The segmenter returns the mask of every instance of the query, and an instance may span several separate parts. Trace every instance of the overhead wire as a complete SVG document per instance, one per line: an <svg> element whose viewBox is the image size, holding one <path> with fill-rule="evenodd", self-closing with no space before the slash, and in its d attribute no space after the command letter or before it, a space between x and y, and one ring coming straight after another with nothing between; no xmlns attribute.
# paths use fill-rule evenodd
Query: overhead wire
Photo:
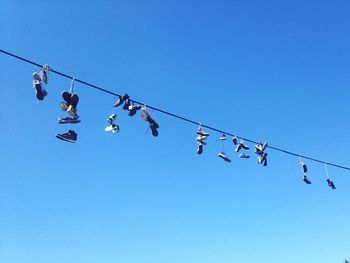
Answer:
<svg viewBox="0 0 350 263"><path fill-rule="evenodd" d="M251 143L258 144L257 141L242 137L216 128L190 119L161 109L132 99L130 100L137 104L142 105L147 105L147 108L181 120L193 124L198 125L204 128L233 137L234 135L239 139L243 139ZM269 145L268 144L267 148L286 154L316 162L346 170L350 171L350 167L329 162L311 157L293 152L280 148ZM56 70L50 67L50 71L56 74L69 79L74 80L74 81L111 95L120 97L121 95L116 93L109 90L104 89L95 85L82 80L78 79ZM44 66L37 63L1 49L0 48L0 52L7 55L38 67L42 68Z"/></svg>

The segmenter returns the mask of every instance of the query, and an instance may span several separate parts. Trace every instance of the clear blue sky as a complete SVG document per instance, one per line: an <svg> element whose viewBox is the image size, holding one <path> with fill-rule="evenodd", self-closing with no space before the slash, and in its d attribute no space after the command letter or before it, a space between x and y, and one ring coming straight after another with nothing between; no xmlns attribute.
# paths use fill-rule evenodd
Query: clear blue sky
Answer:
<svg viewBox="0 0 350 263"><path fill-rule="evenodd" d="M71 144L56 140L55 134L67 131L71 126L58 125L57 118L66 116L59 108L61 92L69 88L69 80L52 74L47 88L49 95L43 102L37 103L32 85L32 72L39 68L0 54L1 88L0 114L2 135L0 141L0 263L74 263L78 262L169 263L295 262L316 263L340 262L350 255L350 172L329 167L329 173L339 189L331 191L326 184L325 168L321 165L308 162L311 187L303 183L298 159L269 150L269 166L258 166L255 156L248 160L239 160L230 141L226 141L226 150L233 162L229 164L216 157L221 145L216 140L220 134L211 133L202 156L196 154L195 131L197 127L158 113L154 115L160 126L158 139L146 133L147 125L138 115L132 118L120 109L116 111L121 130L119 134L105 134L106 119L113 111L114 97L76 83L76 91L80 97L78 109L82 122L73 127L78 134L77 144ZM127 91L132 98L254 140L267 141L272 145L340 164L349 166L350 26L350 2L346 0L326 1L120 1L36 1L2 0L0 6L1 48L42 64L47 63L55 69L121 94Z"/></svg>

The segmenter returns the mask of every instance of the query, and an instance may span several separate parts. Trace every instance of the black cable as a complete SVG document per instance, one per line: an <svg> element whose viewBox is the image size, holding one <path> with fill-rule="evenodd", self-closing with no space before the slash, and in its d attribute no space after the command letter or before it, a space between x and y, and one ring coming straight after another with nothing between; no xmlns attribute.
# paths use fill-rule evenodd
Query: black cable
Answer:
<svg viewBox="0 0 350 263"><path fill-rule="evenodd" d="M147 108L149 108L162 113L169 116L188 122L192 124L200 125L205 128L214 131L230 136L235 136L239 139L242 139L251 143L258 144L258 142L229 133L207 125L204 125L199 122L194 121L190 119L180 116L164 110L151 106L147 104ZM348 167L328 162L317 159L303 155L292 152L279 148L268 145L267 148L284 153L290 155L298 157L312 161L324 164L346 170L350 171L350 167ZM74 81L93 88L115 96L122 96L118 94L81 80L74 78L73 77L50 68L50 71L68 79L74 79ZM24 58L8 52L0 49L0 52L25 62L36 66L42 68L43 66L39 64ZM133 102L142 105L146 104L132 99L129 99Z"/></svg>

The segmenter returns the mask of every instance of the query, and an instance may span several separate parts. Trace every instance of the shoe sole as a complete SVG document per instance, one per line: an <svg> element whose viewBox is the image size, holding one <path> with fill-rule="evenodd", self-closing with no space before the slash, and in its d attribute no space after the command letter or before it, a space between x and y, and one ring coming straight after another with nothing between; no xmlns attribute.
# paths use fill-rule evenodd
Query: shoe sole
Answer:
<svg viewBox="0 0 350 263"><path fill-rule="evenodd" d="M75 143L77 141L75 140L71 140L64 137L59 134L57 134L56 137L57 138L64 141L72 143Z"/></svg>
<svg viewBox="0 0 350 263"><path fill-rule="evenodd" d="M73 124L81 122L80 121L80 119L77 119L67 120L59 118L58 121L59 124L64 124L69 123Z"/></svg>

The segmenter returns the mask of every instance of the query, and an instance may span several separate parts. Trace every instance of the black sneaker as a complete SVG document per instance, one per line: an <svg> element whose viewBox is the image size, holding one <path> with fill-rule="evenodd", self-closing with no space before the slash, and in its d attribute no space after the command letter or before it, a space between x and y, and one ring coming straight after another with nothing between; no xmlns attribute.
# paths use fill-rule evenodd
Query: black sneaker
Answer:
<svg viewBox="0 0 350 263"><path fill-rule="evenodd" d="M118 96L118 100L113 104L113 107L117 107L121 105L125 100L129 99L129 98L128 94L124 94L123 96Z"/></svg>
<svg viewBox="0 0 350 263"><path fill-rule="evenodd" d="M238 140L236 136L235 135L232 139L233 144L236 145L238 144Z"/></svg>
<svg viewBox="0 0 350 263"><path fill-rule="evenodd" d="M307 172L307 167L305 163L301 161L300 163L301 167L302 170L305 175Z"/></svg>
<svg viewBox="0 0 350 263"><path fill-rule="evenodd" d="M336 189L336 187L334 183L334 182L329 179L327 179L328 186L334 190Z"/></svg>
<svg viewBox="0 0 350 263"><path fill-rule="evenodd" d="M267 153L262 153L262 155L258 157L258 162L259 164L263 164L263 166L267 166Z"/></svg>
<svg viewBox="0 0 350 263"><path fill-rule="evenodd" d="M312 184L310 180L308 179L306 175L304 175L303 180L306 184Z"/></svg>
<svg viewBox="0 0 350 263"><path fill-rule="evenodd" d="M126 100L125 101L125 102L123 106L124 111L125 110L129 110L129 108L131 105L131 103L129 99L128 99Z"/></svg>
<svg viewBox="0 0 350 263"><path fill-rule="evenodd" d="M198 143L197 152L197 154L202 154L203 150L203 145L204 144Z"/></svg>
<svg viewBox="0 0 350 263"><path fill-rule="evenodd" d="M150 122L150 128L152 132L152 135L156 137L158 136L158 130L156 130L160 127L159 126L152 118L152 122Z"/></svg>
<svg viewBox="0 0 350 263"><path fill-rule="evenodd" d="M58 119L58 123L61 124L71 123L73 124L81 122L79 121L81 120L75 117L74 118L70 117L65 117L67 118L60 118Z"/></svg>
<svg viewBox="0 0 350 263"><path fill-rule="evenodd" d="M67 133L61 134L57 134L56 137L57 138L62 140L65 141L73 143L75 143L77 139L77 135L73 130L69 130Z"/></svg>
<svg viewBox="0 0 350 263"><path fill-rule="evenodd" d="M247 154L243 153L239 155L239 158L246 158L247 159L251 157Z"/></svg>
<svg viewBox="0 0 350 263"><path fill-rule="evenodd" d="M231 160L226 156L224 152L220 151L222 152L219 152L218 156L223 159L223 160L227 162L231 162Z"/></svg>
<svg viewBox="0 0 350 263"><path fill-rule="evenodd" d="M135 115L137 111L141 109L141 106L129 106L129 111L128 115L130 116L134 116Z"/></svg>
<svg viewBox="0 0 350 263"><path fill-rule="evenodd" d="M71 104L71 100L72 94L66 91L62 92L62 97L64 101L65 101L68 106Z"/></svg>
<svg viewBox="0 0 350 263"><path fill-rule="evenodd" d="M41 82L37 80L33 80L33 86L36 90L36 96L38 100L42 101L47 94L47 93L43 88Z"/></svg>
<svg viewBox="0 0 350 263"><path fill-rule="evenodd" d="M208 134L210 133L206 132L200 128L198 128L197 133L199 135L207 137L210 135Z"/></svg>

